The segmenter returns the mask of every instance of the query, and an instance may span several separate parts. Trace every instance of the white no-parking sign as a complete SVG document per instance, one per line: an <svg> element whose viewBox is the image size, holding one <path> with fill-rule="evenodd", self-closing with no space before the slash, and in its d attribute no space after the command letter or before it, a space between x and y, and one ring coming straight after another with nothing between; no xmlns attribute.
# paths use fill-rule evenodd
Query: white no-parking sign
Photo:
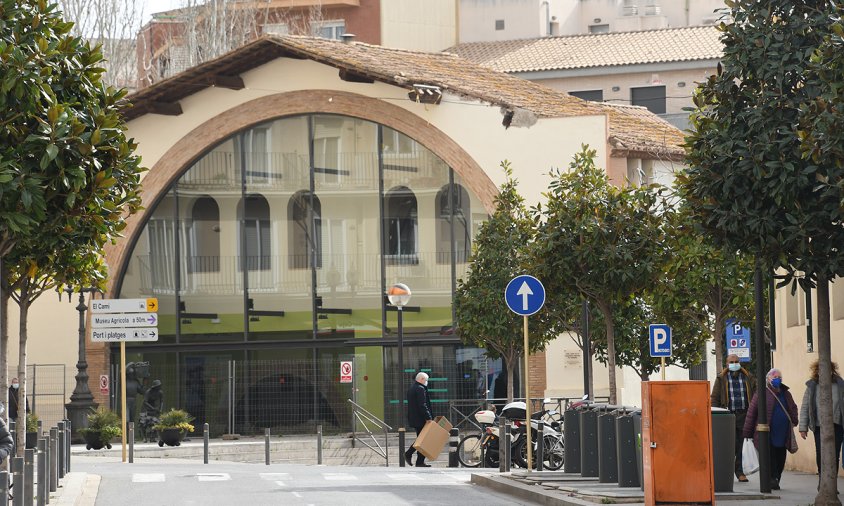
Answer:
<svg viewBox="0 0 844 506"><path fill-rule="evenodd" d="M340 383L352 383L353 365L353 361L340 361Z"/></svg>

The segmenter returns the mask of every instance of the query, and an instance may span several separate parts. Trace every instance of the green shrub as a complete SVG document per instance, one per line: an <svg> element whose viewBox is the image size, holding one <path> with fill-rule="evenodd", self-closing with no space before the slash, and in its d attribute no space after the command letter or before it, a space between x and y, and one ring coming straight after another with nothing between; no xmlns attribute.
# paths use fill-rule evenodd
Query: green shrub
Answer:
<svg viewBox="0 0 844 506"><path fill-rule="evenodd" d="M171 409L159 417L159 423L153 426L153 429L159 431L165 429L178 429L183 431L192 432L194 431L194 427L191 423L195 418L187 413L186 411L179 409Z"/></svg>
<svg viewBox="0 0 844 506"><path fill-rule="evenodd" d="M25 422L26 426L26 433L34 433L38 431L38 423L40 419L38 415L34 413L27 413Z"/></svg>
<svg viewBox="0 0 844 506"><path fill-rule="evenodd" d="M114 438L118 437L122 435L121 424L121 419L116 413L104 407L101 407L87 416L88 424L87 428L80 429L80 433L100 433L102 441L109 441Z"/></svg>

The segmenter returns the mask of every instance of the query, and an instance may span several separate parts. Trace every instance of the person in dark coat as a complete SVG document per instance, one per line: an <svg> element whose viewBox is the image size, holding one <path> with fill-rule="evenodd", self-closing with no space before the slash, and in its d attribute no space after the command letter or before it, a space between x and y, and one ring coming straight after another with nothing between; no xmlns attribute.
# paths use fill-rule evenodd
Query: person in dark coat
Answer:
<svg viewBox="0 0 844 506"><path fill-rule="evenodd" d="M9 419L12 420L17 421L19 409L19 382L18 378L12 378L8 393L9 403ZM30 411L27 398L26 405L26 412L29 413Z"/></svg>
<svg viewBox="0 0 844 506"><path fill-rule="evenodd" d="M787 452L793 436L793 428L797 425L798 417L798 409L788 387L782 383L782 375L779 369L773 368L766 374L766 403L769 428L771 469L771 489L780 490L780 481L786 460ZM757 448L759 443L757 430L758 408L758 391L752 398L746 419L743 433L745 438L753 438Z"/></svg>
<svg viewBox="0 0 844 506"><path fill-rule="evenodd" d="M711 406L727 409L735 415L735 461L734 465L736 478L741 482L749 481L742 468L742 448L744 424L750 402L755 392L755 382L748 372L742 367L738 355L731 354L726 357L727 365L714 380L711 396Z"/></svg>
<svg viewBox="0 0 844 506"><path fill-rule="evenodd" d="M426 421L433 419L432 410L427 388L428 376L425 372L421 372L416 375L415 381L408 390L406 395L408 412L407 413L409 425L414 428L418 437L425 425ZM416 451L412 444L405 452L405 459L408 465L412 465L412 455ZM416 467L430 467L430 465L425 463L425 456L418 452Z"/></svg>

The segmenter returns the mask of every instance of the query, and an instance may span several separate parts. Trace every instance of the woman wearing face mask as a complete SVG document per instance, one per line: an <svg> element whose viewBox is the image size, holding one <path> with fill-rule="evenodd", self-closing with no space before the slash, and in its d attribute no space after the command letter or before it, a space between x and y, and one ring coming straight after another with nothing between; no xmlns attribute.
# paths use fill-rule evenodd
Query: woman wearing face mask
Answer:
<svg viewBox="0 0 844 506"><path fill-rule="evenodd" d="M787 453L793 434L793 427L797 425L798 415L797 407L787 386L782 383L782 375L779 369L773 368L766 374L766 403L769 428L770 447L771 489L780 490L780 481L784 467ZM753 438L758 449L758 434L756 430L758 407L758 391L751 401L744 428L744 438Z"/></svg>
<svg viewBox="0 0 844 506"><path fill-rule="evenodd" d="M19 403L19 382L18 378L13 378L11 381L11 385L9 389L9 419L16 421L18 417ZM26 412L30 413L30 411L27 399L26 406Z"/></svg>

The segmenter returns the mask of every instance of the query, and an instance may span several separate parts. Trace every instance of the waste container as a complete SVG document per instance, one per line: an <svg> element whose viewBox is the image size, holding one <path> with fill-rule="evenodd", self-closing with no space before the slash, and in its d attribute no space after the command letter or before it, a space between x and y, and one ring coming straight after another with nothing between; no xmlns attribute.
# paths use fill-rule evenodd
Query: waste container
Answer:
<svg viewBox="0 0 844 506"><path fill-rule="evenodd" d="M632 414L634 430L636 441L635 447L636 449L636 460L637 464L639 485L640 489L644 490L643 469L642 433L641 410Z"/></svg>
<svg viewBox="0 0 844 506"><path fill-rule="evenodd" d="M715 492L733 492L735 465L735 440L736 434L735 415L727 409L712 407L712 441L713 451L714 485Z"/></svg>
<svg viewBox="0 0 844 506"><path fill-rule="evenodd" d="M579 416L580 410L569 409L564 412L564 446L565 450L564 473L581 473L581 468L580 426L580 418Z"/></svg>
<svg viewBox="0 0 844 506"><path fill-rule="evenodd" d="M599 477L599 461L598 442L597 425L598 413L597 408L604 405L590 405L588 409L584 409L580 411L580 424L581 476L586 477Z"/></svg>
<svg viewBox="0 0 844 506"><path fill-rule="evenodd" d="M634 413L638 413L640 417L640 411L624 411L615 419L616 427L616 440L618 471L618 483L619 487L639 487L641 483L639 476L641 464L641 452L637 450L638 435L635 428L634 417Z"/></svg>
<svg viewBox="0 0 844 506"><path fill-rule="evenodd" d="M597 426L598 442L599 466L599 483L616 483L618 480L618 473L615 420L616 416L615 410L618 406L606 406L605 410L598 413L598 422Z"/></svg>

